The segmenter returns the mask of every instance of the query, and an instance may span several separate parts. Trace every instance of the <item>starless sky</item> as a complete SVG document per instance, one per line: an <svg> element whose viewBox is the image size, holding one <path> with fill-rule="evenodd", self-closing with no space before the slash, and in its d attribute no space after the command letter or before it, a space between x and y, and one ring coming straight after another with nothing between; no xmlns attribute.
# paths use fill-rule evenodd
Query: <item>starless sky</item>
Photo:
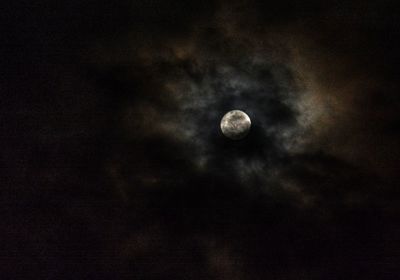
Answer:
<svg viewBox="0 0 400 280"><path fill-rule="evenodd" d="M0 274L2 279L207 279L245 280L250 279L400 279L399 109L399 12L394 1L243 1L94 1L11 1L4 4L1 26L0 139L2 144L0 163L0 241ZM232 109L244 110L252 120L251 132L242 140L234 141L222 136L219 120Z"/></svg>

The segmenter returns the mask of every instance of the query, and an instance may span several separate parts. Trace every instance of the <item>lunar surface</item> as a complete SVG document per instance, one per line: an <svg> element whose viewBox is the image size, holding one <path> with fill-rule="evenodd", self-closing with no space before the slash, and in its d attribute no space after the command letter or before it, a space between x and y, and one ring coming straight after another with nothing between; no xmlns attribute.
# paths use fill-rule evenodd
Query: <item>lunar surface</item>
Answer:
<svg viewBox="0 0 400 280"><path fill-rule="evenodd" d="M220 126L223 134L227 137L231 139L236 140L243 139L248 133L250 129L251 125L251 121L248 115L242 111L238 110L232 110L225 114L222 119Z"/></svg>

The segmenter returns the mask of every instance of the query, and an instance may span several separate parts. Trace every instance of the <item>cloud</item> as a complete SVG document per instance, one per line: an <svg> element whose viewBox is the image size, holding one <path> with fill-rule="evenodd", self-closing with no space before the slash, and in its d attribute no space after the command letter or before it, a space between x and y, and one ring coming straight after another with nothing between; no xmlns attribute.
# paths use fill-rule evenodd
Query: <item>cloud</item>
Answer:
<svg viewBox="0 0 400 280"><path fill-rule="evenodd" d="M251 1L242 2L182 3L167 1L104 3L95 4L68 2L58 8L42 7L27 11L34 23L30 30L26 21L15 27L22 31L19 59L23 66L5 67L16 75L6 82L3 136L10 148L1 152L5 175L4 218L0 224L10 252L16 246L23 259L7 258L10 275L18 272L22 263L29 263L35 272L22 274L57 278L68 277L164 279L257 279L262 278L287 279L391 279L395 275L398 205L398 131L397 72L393 62L398 55L393 40L396 30L389 1L381 4L370 1L339 6L333 2L321 3L286 2L257 4ZM219 124L223 114L232 109L243 109L252 119L252 131L242 141L231 141L221 134ZM18 72L28 79L21 84ZM24 93L17 99L11 92Z"/></svg>

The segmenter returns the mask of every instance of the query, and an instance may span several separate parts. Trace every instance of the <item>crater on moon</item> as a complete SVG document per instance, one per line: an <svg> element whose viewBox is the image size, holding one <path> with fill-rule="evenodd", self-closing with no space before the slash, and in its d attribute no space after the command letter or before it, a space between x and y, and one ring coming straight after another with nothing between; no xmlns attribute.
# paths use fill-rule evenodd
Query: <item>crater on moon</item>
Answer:
<svg viewBox="0 0 400 280"><path fill-rule="evenodd" d="M231 139L236 140L243 139L248 133L250 129L251 125L251 121L248 115L244 112L240 110L232 110L225 114L222 119L220 125L222 133L227 137Z"/></svg>

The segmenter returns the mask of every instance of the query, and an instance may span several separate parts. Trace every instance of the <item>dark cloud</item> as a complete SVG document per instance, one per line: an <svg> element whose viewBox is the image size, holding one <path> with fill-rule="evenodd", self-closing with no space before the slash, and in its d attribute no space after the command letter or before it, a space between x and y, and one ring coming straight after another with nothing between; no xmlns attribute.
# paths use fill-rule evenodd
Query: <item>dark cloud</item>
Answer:
<svg viewBox="0 0 400 280"><path fill-rule="evenodd" d="M175 1L67 2L45 2L35 4L24 2L7 4L3 31L5 40L2 49L6 55L3 61L1 116L2 153L1 239L5 241L2 250L2 275L13 278L188 279L398 279L399 246L398 167L399 156L397 60L398 56L396 9L391 1L354 1L345 5L334 1L257 3L253 1L180 3ZM251 117L252 128L248 136L241 141L231 141L220 134L219 121L231 109L241 109Z"/></svg>

